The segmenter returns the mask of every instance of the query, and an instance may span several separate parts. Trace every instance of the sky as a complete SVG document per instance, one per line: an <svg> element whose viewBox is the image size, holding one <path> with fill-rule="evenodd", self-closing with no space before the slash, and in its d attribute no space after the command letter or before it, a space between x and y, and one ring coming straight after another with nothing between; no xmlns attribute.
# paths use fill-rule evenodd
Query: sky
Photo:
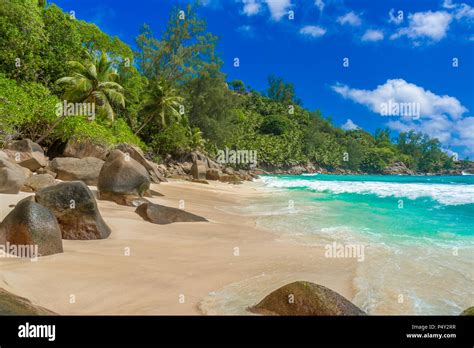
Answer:
<svg viewBox="0 0 474 348"><path fill-rule="evenodd" d="M296 93L305 107L313 111L319 109L325 117L332 117L333 123L346 129L361 128L373 133L377 128L389 127L394 137L400 132L412 129L438 138L447 152L462 158L468 157L474 160L474 1L436 0L201 0L197 13L207 21L209 31L220 38L216 50L223 62L223 69L229 81L239 79L257 91L266 91L268 75L275 74L294 84ZM191 0L137 0L133 2L120 0L52 0L65 11L74 11L75 17L97 24L104 32L115 36L132 46L142 24L148 23L158 38L164 29L172 7L184 7ZM239 62L238 66L233 65L236 57Z"/></svg>

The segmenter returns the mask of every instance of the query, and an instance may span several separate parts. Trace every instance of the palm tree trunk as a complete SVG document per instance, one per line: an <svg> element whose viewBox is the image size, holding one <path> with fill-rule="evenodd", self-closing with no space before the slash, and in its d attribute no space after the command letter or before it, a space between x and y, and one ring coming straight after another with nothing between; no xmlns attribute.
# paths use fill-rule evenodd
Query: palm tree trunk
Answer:
<svg viewBox="0 0 474 348"><path fill-rule="evenodd" d="M62 115L62 116L57 118L56 120L47 130L40 138L35 141L38 144L45 140L52 132L67 116L68 115Z"/></svg>
<svg viewBox="0 0 474 348"><path fill-rule="evenodd" d="M135 133L135 135L138 135L143 129L151 120L153 117L153 115L150 115L143 123L140 127Z"/></svg>

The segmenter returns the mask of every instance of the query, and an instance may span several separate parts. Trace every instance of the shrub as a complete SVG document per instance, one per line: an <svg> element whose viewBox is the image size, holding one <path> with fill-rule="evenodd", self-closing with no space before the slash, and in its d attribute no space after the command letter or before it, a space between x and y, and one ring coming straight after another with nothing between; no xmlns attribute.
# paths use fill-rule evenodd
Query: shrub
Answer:
<svg viewBox="0 0 474 348"><path fill-rule="evenodd" d="M174 123L152 137L151 145L150 145L154 152L158 153L163 156L170 154L173 156L179 156L191 150L191 141L188 135L188 129L184 126L178 123Z"/></svg>
<svg viewBox="0 0 474 348"><path fill-rule="evenodd" d="M17 137L30 138L34 140L38 138L47 131L48 127L57 119L56 112L56 105L60 102L55 96L51 95L47 88L37 83L17 83L16 81L6 78L4 74L0 74L0 100L1 130L3 137Z"/></svg>

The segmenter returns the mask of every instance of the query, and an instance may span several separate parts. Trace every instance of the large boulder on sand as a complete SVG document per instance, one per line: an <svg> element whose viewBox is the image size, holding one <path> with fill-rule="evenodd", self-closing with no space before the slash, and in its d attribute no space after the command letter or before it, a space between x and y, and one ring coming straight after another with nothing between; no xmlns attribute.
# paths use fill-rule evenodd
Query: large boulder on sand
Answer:
<svg viewBox="0 0 474 348"><path fill-rule="evenodd" d="M125 154L127 154L132 158L139 163L149 172L150 178L153 183L158 183L167 181L163 175L159 172L156 165L145 158L143 153L140 148L134 146L126 143L123 143L116 146L116 149L121 151Z"/></svg>
<svg viewBox="0 0 474 348"><path fill-rule="evenodd" d="M110 235L111 231L104 221L98 209L94 196L88 187L82 181L74 181L70 182L65 182L44 188L38 191L35 197L36 201L52 210L58 221L62 234L63 239L78 240L82 240L105 239Z"/></svg>
<svg viewBox="0 0 474 348"><path fill-rule="evenodd" d="M39 144L35 143L29 139L24 139L22 140L17 140L6 144L5 148L5 152L11 160L23 167L27 168L32 171L36 171L40 168L45 167L47 163L47 159L44 154L43 150Z"/></svg>
<svg viewBox="0 0 474 348"><path fill-rule="evenodd" d="M85 140L69 139L63 151L62 155L65 157L70 157L82 159L82 158L91 157L97 158L103 160L105 160L109 151L106 147L99 145L94 143L89 140Z"/></svg>
<svg viewBox="0 0 474 348"><path fill-rule="evenodd" d="M14 194L18 193L25 182L27 177L26 177L24 168L10 161L8 157L4 152L0 151L0 193L5 193Z"/></svg>
<svg viewBox="0 0 474 348"><path fill-rule="evenodd" d="M150 178L146 169L139 163L119 150L113 150L109 155L100 172L98 183L99 199L110 200L120 204L134 206L133 197L137 196L141 197L148 192L150 185Z"/></svg>
<svg viewBox="0 0 474 348"><path fill-rule="evenodd" d="M314 283L303 281L297 281L286 285L274 291L267 296L259 303L253 307L249 308L250 311L258 314L267 315L300 316L325 316L348 315L365 315L367 314L341 295L323 286Z"/></svg>
<svg viewBox="0 0 474 348"><path fill-rule="evenodd" d="M207 167L205 162L197 159L193 161L193 164L191 168L191 174L193 178L193 179L204 180L206 179Z"/></svg>
<svg viewBox="0 0 474 348"><path fill-rule="evenodd" d="M53 185L56 183L54 177L49 174L37 174L31 176L27 178L21 190L24 192L35 192L42 188Z"/></svg>
<svg viewBox="0 0 474 348"><path fill-rule="evenodd" d="M185 211L180 209L168 207L162 205L150 203L144 203L138 207L135 211L140 216L147 221L157 224L167 224L175 222L207 222L208 220L202 217Z"/></svg>
<svg viewBox="0 0 474 348"><path fill-rule="evenodd" d="M37 246L37 251L30 251L28 257L34 258L38 256L44 256L63 252L63 248L60 228L56 219L51 210L29 199L22 199L15 207L5 218L0 226L0 244L6 244L7 241L10 245L25 246Z"/></svg>
<svg viewBox="0 0 474 348"><path fill-rule="evenodd" d="M57 174L57 179L65 181L72 181L79 180L84 182L88 185L97 185L100 172L104 162L103 160L93 157L86 157L82 159L67 157L62 158L57 156L50 164L49 168Z"/></svg>
<svg viewBox="0 0 474 348"><path fill-rule="evenodd" d="M16 316L23 315L21 316L40 315L55 315L55 313L44 308L39 306L33 305L28 299L21 297L15 295L5 290L0 288L0 316Z"/></svg>

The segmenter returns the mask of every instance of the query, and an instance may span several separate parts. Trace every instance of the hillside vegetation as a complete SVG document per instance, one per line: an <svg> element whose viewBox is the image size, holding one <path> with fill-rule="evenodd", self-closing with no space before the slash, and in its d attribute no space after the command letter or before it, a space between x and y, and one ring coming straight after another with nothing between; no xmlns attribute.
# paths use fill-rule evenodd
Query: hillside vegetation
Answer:
<svg viewBox="0 0 474 348"><path fill-rule="evenodd" d="M242 80L227 81L215 49L218 38L207 31L205 21L197 15L193 6L172 10L165 32L159 37L155 36L148 25L144 25L136 39L136 51L116 37L109 36L93 24L78 20L55 5L33 0L0 0L0 142L21 138L30 138L46 147L72 139L85 140L107 146L125 142L139 146L153 159L158 162L169 156L176 158L196 149L214 156L222 149L251 150L257 151L258 165L267 168L284 168L311 163L328 170L346 169L355 172L382 173L386 167L402 162L414 172L437 172L451 169L456 164L441 148L440 141L413 132L401 133L394 140L388 129L380 129L373 135L363 130L346 131L334 126L319 110L311 111L304 108L295 94L293 85L276 76L269 76L267 92L252 91ZM65 103L90 103L95 105L95 117L58 111L58 106Z"/></svg>

